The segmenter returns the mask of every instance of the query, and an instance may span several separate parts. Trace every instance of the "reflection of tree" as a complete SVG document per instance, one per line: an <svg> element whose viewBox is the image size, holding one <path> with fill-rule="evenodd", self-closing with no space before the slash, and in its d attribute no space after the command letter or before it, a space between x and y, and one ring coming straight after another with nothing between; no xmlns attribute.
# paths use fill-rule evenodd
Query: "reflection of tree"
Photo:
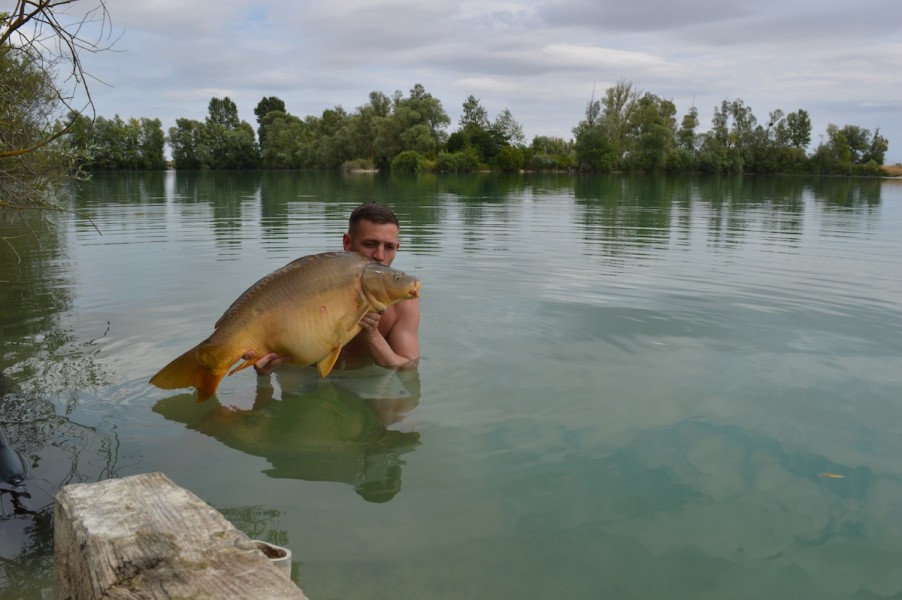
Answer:
<svg viewBox="0 0 902 600"><path fill-rule="evenodd" d="M51 501L36 509L28 508L32 503L31 495L27 492L0 488L0 528L5 546L18 542L18 552L14 557L0 556L0 596L7 598L38 598L45 597L45 592L52 589L53 581L52 575L54 563L52 521L53 506Z"/></svg>
<svg viewBox="0 0 902 600"><path fill-rule="evenodd" d="M577 178L574 183L575 205L580 208L577 225L583 230L584 239L594 248L611 257L635 254L634 250L646 246L658 246L675 242L687 245L693 213L703 214L707 221L707 244L716 247L737 247L753 237L765 236L791 245L802 236L807 198L812 193L818 200L828 193L826 206L868 210L880 203L880 181L868 180L811 180L795 177L691 177L677 176L663 177L610 175Z"/></svg>
<svg viewBox="0 0 902 600"><path fill-rule="evenodd" d="M359 495L371 502L389 501L401 488L402 455L419 445L419 433L399 431L387 428L398 421L419 402L419 382L417 371L393 371L376 367L334 372L326 379L320 379L313 369L284 367L278 371L277 378L282 395L280 400L274 400L274 390L266 386L260 388L253 409L246 410L222 406L215 397L202 404L193 403L192 394L180 394L160 401L152 409L168 419L182 423L244 453L266 458L272 467L265 472L270 477L339 482L351 485Z"/></svg>
<svg viewBox="0 0 902 600"><path fill-rule="evenodd" d="M855 179L847 178L817 178L812 180L811 186L816 198L824 201L827 207L835 209L852 209L866 211L878 206L881 202L881 195L883 184L882 179L870 178Z"/></svg>
<svg viewBox="0 0 902 600"><path fill-rule="evenodd" d="M79 210L84 210L95 207L106 207L112 204L130 204L153 205L165 204L166 200L165 186L167 173L158 171L146 171L142 172L98 172L93 174L89 180L78 182L80 192L76 197L76 205Z"/></svg>
<svg viewBox="0 0 902 600"><path fill-rule="evenodd" d="M669 238L671 221L671 208L673 200L683 196L686 183L684 179L644 176L597 176L577 178L574 182L574 193L579 219L578 225L583 232L584 239L593 248L611 257L629 253L631 248L666 244Z"/></svg>
<svg viewBox="0 0 902 600"><path fill-rule="evenodd" d="M517 174L500 174L480 173L478 174L451 174L443 175L439 181L439 187L442 193L452 195L462 202L469 202L503 204L509 202L511 196L523 193L529 182L525 176Z"/></svg>
<svg viewBox="0 0 902 600"><path fill-rule="evenodd" d="M805 189L804 180L797 178L769 178L725 177L715 176L696 179L696 192L700 205L708 209L708 226L709 244L716 247L734 247L740 245L754 228L761 233L778 235L784 242L801 236L804 213L803 193Z"/></svg>
<svg viewBox="0 0 902 600"><path fill-rule="evenodd" d="M38 217L27 219L16 213L0 210L0 237L12 246L0 249L5 254L0 263L0 306L7 307L0 312L0 421L12 445L31 466L32 476L16 489L0 488L0 530L4 551L0 559L0 597L40 597L53 586L52 510L54 494L62 485L114 476L117 462L118 443L114 435L71 420L77 408L79 390L100 390L109 379L97 358L99 347L92 341L82 342L60 322L60 316L71 309L71 283L57 224Z"/></svg>
<svg viewBox="0 0 902 600"><path fill-rule="evenodd" d="M433 238L431 234L441 220L443 210L433 202L422 202L424 197L433 197L436 193L436 178L432 176L402 178L370 173L300 172L276 172L268 171L258 175L260 179L261 228L268 239L284 239L288 237L293 219L307 216L324 217L329 221L345 222L353 208L365 202L378 202L391 206L401 222L402 238L405 251L415 251L430 243ZM323 251L340 247L340 233L336 232L333 245Z"/></svg>

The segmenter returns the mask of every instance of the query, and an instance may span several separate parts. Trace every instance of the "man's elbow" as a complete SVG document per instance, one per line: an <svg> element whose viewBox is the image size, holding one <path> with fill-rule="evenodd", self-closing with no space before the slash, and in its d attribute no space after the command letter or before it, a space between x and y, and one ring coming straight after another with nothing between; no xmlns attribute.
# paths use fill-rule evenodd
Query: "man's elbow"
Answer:
<svg viewBox="0 0 902 600"><path fill-rule="evenodd" d="M399 355L389 360L380 361L376 360L376 364L381 367L402 370L408 370L416 368L418 366L420 357L409 358Z"/></svg>

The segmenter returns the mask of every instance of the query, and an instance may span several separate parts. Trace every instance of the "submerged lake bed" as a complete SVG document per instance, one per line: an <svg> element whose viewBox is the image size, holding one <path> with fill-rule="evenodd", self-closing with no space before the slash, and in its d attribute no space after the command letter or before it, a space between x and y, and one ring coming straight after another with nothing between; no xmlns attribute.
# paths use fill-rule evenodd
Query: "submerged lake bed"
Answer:
<svg viewBox="0 0 902 600"><path fill-rule="evenodd" d="M371 174L171 173L99 174L76 190L71 212L47 219L0 215L0 237L10 240L0 265L1 422L11 442L34 467L25 487L0 489L0 597L41 598L52 589L52 496L62 485L159 470L209 503L249 535L292 549L294 578L310 598L633 598L889 597L902 593L902 576L896 567L902 539L902 333L902 182L892 180L528 175L383 177ZM387 203L401 219L401 248L393 265L422 280L421 362L417 370L340 369L321 380L311 368L287 368L266 379L246 370L225 379L216 397L198 405L190 390L164 391L146 383L160 367L209 335L217 318L253 281L300 256L339 249L349 212L364 200Z"/></svg>

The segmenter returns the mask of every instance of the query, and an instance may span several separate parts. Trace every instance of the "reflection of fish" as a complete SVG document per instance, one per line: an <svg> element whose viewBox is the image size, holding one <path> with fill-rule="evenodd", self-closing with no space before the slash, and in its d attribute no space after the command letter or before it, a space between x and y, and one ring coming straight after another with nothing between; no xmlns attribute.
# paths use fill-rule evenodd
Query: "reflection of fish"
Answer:
<svg viewBox="0 0 902 600"><path fill-rule="evenodd" d="M368 311L381 312L397 301L418 297L420 283L416 278L377 263L357 253L337 252L301 257L260 280L238 298L216 323L214 333L198 345L173 361L151 379L151 383L165 390L195 386L200 402L212 396L231 365L252 349L258 358L270 352L292 356L292 363L304 365L316 363L321 376L326 376L333 367L342 347L360 331L359 322ZM251 365L253 361L245 361L229 374Z"/></svg>
<svg viewBox="0 0 902 600"><path fill-rule="evenodd" d="M161 400L152 409L171 421L179 422L248 455L264 457L272 467L263 472L270 477L346 483L369 502L385 502L395 496L401 488L402 455L415 449L420 443L420 433L412 431L389 430L381 421L382 415L373 409L372 401L365 400L335 386L332 379L315 381L315 387L300 394L283 395L283 400L258 401L264 407L246 410L222 406L217 399L201 404L185 402L185 394Z"/></svg>
<svg viewBox="0 0 902 600"><path fill-rule="evenodd" d="M819 478L836 479L842 479L846 477L844 475L828 472L822 472L817 475Z"/></svg>

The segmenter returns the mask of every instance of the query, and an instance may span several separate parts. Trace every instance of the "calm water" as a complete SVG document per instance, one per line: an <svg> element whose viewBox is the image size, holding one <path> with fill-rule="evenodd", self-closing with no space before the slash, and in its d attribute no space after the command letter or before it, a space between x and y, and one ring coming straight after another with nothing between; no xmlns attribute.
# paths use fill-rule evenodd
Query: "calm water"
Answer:
<svg viewBox="0 0 902 600"><path fill-rule="evenodd" d="M483 176L398 179L362 175L172 174L100 176L79 190L71 213L28 222L0 213L0 365L0 424L34 468L25 488L0 487L0 598L46 598L52 591L52 496L61 485L160 470L217 508L246 533L292 548L295 577L311 599L482 598L879 598L902 593L902 182L865 180L512 177ZM162 365L209 334L217 317L251 282L298 256L338 248L349 210L365 199L390 203L402 219L402 249L394 265L423 280L422 363L416 372L399 374L374 367L338 372L321 381L305 369L285 370L268 382L244 371L224 381L217 398L197 406L189 393L158 390L145 383Z"/></svg>

